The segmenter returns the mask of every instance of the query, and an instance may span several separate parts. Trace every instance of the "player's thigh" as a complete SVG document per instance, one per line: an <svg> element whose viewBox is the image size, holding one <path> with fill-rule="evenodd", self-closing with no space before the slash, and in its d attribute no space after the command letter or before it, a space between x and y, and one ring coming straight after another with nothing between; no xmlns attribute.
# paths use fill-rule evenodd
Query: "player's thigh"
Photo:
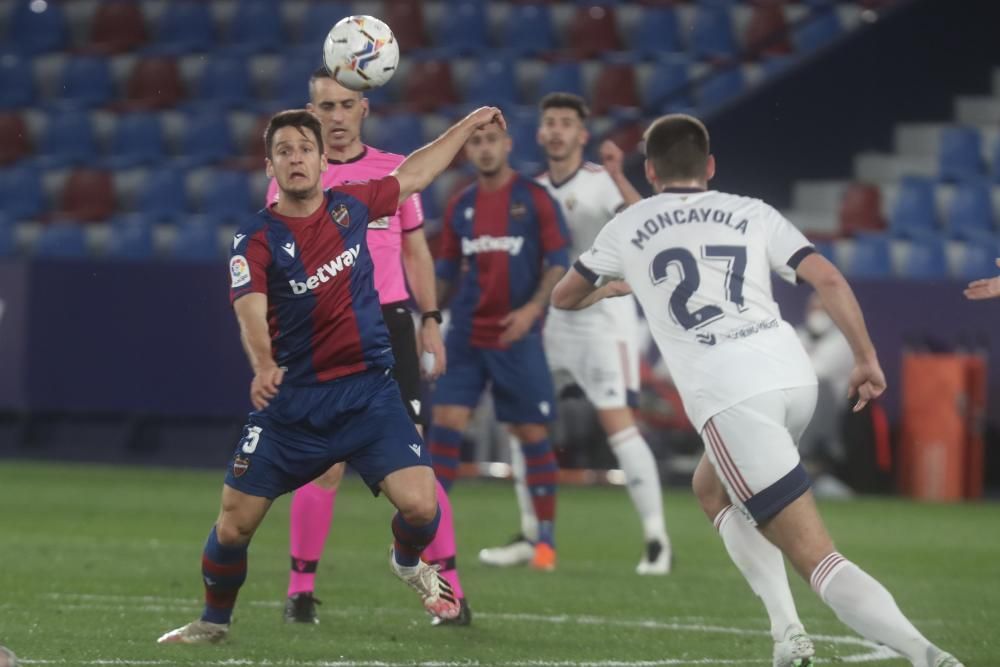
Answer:
<svg viewBox="0 0 1000 667"><path fill-rule="evenodd" d="M555 417L554 391L551 374L545 356L541 337L536 334L530 334L503 350L490 350L485 352L492 389L496 414L499 421L510 424L547 424Z"/></svg>
<svg viewBox="0 0 1000 667"><path fill-rule="evenodd" d="M338 489L344 475L346 463L341 462L334 465L312 482L321 488L330 491Z"/></svg>
<svg viewBox="0 0 1000 667"><path fill-rule="evenodd" d="M434 471L426 466L410 466L393 471L385 476L379 486L388 499L402 514L407 521L422 524L432 521L437 510L437 501Z"/></svg>
<svg viewBox="0 0 1000 667"><path fill-rule="evenodd" d="M398 305L383 306L383 316L389 332L391 345L395 361L393 369L393 376L399 387L404 404L414 423L420 424L422 417L421 382L416 337L412 317L407 309Z"/></svg>
<svg viewBox="0 0 1000 667"><path fill-rule="evenodd" d="M707 456L702 456L692 477L692 489L703 511L710 520L714 521L725 508L731 504L728 494Z"/></svg>
<svg viewBox="0 0 1000 667"><path fill-rule="evenodd" d="M821 561L834 551L834 546L816 505L812 492L808 490L760 526L761 532L784 553L800 575L807 581Z"/></svg>
<svg viewBox="0 0 1000 667"><path fill-rule="evenodd" d="M754 396L715 415L706 423L701 433L706 454L734 504L756 525L765 522L802 495L810 487L810 480L803 467L788 422L790 415L803 409L798 405L815 402L815 387L803 387L792 390L767 392Z"/></svg>
<svg viewBox="0 0 1000 667"><path fill-rule="evenodd" d="M436 380L432 398L434 406L460 406L471 410L477 405L488 380L487 369L483 351L469 345L467 339L450 330L446 340L446 350L448 365L446 372Z"/></svg>

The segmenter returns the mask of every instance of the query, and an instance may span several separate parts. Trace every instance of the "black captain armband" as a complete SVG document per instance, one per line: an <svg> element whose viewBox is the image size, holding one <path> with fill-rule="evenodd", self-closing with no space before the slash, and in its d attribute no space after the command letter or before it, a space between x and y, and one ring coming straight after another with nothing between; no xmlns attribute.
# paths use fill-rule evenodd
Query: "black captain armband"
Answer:
<svg viewBox="0 0 1000 667"><path fill-rule="evenodd" d="M794 253L788 261L787 265L794 270L796 270L803 259L808 256L817 252L813 246L805 246Z"/></svg>
<svg viewBox="0 0 1000 667"><path fill-rule="evenodd" d="M592 284L597 285L600 279L599 275L587 267L578 259L573 263L573 268L586 280Z"/></svg>
<svg viewBox="0 0 1000 667"><path fill-rule="evenodd" d="M440 310L433 310L422 313L421 318L421 324L425 323L429 318L435 321L439 324L443 323L443 318Z"/></svg>

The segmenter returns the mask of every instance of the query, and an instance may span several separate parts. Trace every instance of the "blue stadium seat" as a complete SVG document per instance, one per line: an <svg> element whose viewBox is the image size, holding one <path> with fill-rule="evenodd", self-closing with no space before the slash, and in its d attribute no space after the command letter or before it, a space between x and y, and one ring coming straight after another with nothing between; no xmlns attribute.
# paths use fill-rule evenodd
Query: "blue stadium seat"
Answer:
<svg viewBox="0 0 1000 667"><path fill-rule="evenodd" d="M373 144L382 150L403 155L407 155L424 144L423 122L420 114L400 113L380 116L378 126L378 130L373 140Z"/></svg>
<svg viewBox="0 0 1000 667"><path fill-rule="evenodd" d="M853 278L886 278L892 275L892 267L889 240L886 236L878 235L857 235L853 241L853 252L845 272L849 276Z"/></svg>
<svg viewBox="0 0 1000 667"><path fill-rule="evenodd" d="M251 211L251 191L248 175L242 171L220 170L212 173L206 178L200 199L200 211L206 219L217 224L227 222L234 222L245 216Z"/></svg>
<svg viewBox="0 0 1000 667"><path fill-rule="evenodd" d="M473 107L486 106L494 106L505 108L518 103L518 93L514 65L510 59L496 57L491 57L480 60L470 79L463 101Z"/></svg>
<svg viewBox="0 0 1000 667"><path fill-rule="evenodd" d="M982 153L982 141L979 131L972 127L948 127L941 130L938 159L939 163L939 174L942 180L954 182L982 176L984 172Z"/></svg>
<svg viewBox="0 0 1000 667"><path fill-rule="evenodd" d="M643 88L643 107L646 112L653 114L663 113L678 108L689 108L693 105L689 85L691 60L687 55L674 54L659 59L651 77Z"/></svg>
<svg viewBox="0 0 1000 667"><path fill-rule="evenodd" d="M944 239L936 236L927 236L911 242L907 256L902 271L902 276L909 279L938 280L949 277Z"/></svg>
<svg viewBox="0 0 1000 667"><path fill-rule="evenodd" d="M953 238L971 240L996 232L990 183L981 181L970 181L958 185L948 207L947 218L949 233Z"/></svg>
<svg viewBox="0 0 1000 667"><path fill-rule="evenodd" d="M108 258L120 260L147 260L153 258L155 254L155 248L152 224L142 215L128 215L116 219L111 223L108 237L105 248L105 253Z"/></svg>
<svg viewBox="0 0 1000 667"><path fill-rule="evenodd" d="M8 54L0 58L0 109L15 109L34 105L36 94L32 59L24 59Z"/></svg>
<svg viewBox="0 0 1000 667"><path fill-rule="evenodd" d="M549 93L556 92L568 92L586 98L580 63L576 61L562 61L551 64L547 67L539 84L538 93L539 98Z"/></svg>
<svg viewBox="0 0 1000 667"><path fill-rule="evenodd" d="M204 52L213 50L218 42L214 20L209 3L198 0L178 0L167 3L157 26L155 43L146 49L148 53L156 55L179 55L195 52Z"/></svg>
<svg viewBox="0 0 1000 667"><path fill-rule="evenodd" d="M261 52L278 52L287 46L283 28L283 21L280 9L280 3L269 0L241 0L237 4L236 11L230 22L227 32L227 43L226 50L231 53L247 56Z"/></svg>
<svg viewBox="0 0 1000 667"><path fill-rule="evenodd" d="M994 236L993 242L971 242L964 244L961 261L958 271L958 277L964 280L972 280L984 278L990 278L1000 274L1000 269L996 264L996 258L1000 257L1000 244Z"/></svg>
<svg viewBox="0 0 1000 667"><path fill-rule="evenodd" d="M48 115L48 123L40 142L38 164L43 167L57 167L93 164L99 157L96 140L89 113L54 113Z"/></svg>
<svg viewBox="0 0 1000 667"><path fill-rule="evenodd" d="M4 215L0 213L0 258L11 257L16 253L17 247L14 224Z"/></svg>
<svg viewBox="0 0 1000 667"><path fill-rule="evenodd" d="M449 3L442 16L434 42L436 47L446 50L452 55L476 54L489 48L490 44L488 25L485 3L467 0L455 4Z"/></svg>
<svg viewBox="0 0 1000 667"><path fill-rule="evenodd" d="M512 166L519 171L528 176L534 176L544 170L545 157L543 151L537 142L537 132L538 124L537 113L533 110L526 110L522 112L517 112L506 116L509 131L513 144L511 158Z"/></svg>
<svg viewBox="0 0 1000 667"><path fill-rule="evenodd" d="M196 94L192 99L191 108L204 106L219 109L245 109L252 96L251 83L245 58L226 56L217 56L209 59L202 70L196 89Z"/></svg>
<svg viewBox="0 0 1000 667"><path fill-rule="evenodd" d="M443 216L443 212L439 203L440 199L438 193L440 186L436 179L430 186L420 193L420 198L425 221L440 221Z"/></svg>
<svg viewBox="0 0 1000 667"><path fill-rule="evenodd" d="M738 46L733 32L729 8L715 5L700 4L696 6L694 23L691 34L691 51L697 59L707 60L732 58L738 54Z"/></svg>
<svg viewBox="0 0 1000 667"><path fill-rule="evenodd" d="M136 210L152 221L157 222L173 221L185 215L188 212L185 175L181 170L170 167L162 167L149 173L144 182L139 188L136 199Z"/></svg>
<svg viewBox="0 0 1000 667"><path fill-rule="evenodd" d="M793 40L798 50L804 52L814 51L828 44L842 34L843 28L835 7L830 2L814 7L811 11L809 17L794 28L793 33Z"/></svg>
<svg viewBox="0 0 1000 667"><path fill-rule="evenodd" d="M75 259L87 257L88 252L85 228L79 223L71 222L63 222L46 225L37 239L34 248L35 257L57 259Z"/></svg>
<svg viewBox="0 0 1000 667"><path fill-rule="evenodd" d="M937 233L935 193L935 184L933 180L918 176L904 176L900 183L896 201L890 216L890 231L895 237L912 238Z"/></svg>
<svg viewBox="0 0 1000 667"><path fill-rule="evenodd" d="M340 19L353 14L350 4L343 2L321 2L314 0L308 6L304 15L299 40L300 45L305 54L311 54L315 57L321 48L328 32Z"/></svg>
<svg viewBox="0 0 1000 667"><path fill-rule="evenodd" d="M16 5L12 13L8 31L8 37L16 49L24 54L31 55L65 49L69 42L69 33L65 16L60 3L52 2L37 4L28 0L16 0Z"/></svg>
<svg viewBox="0 0 1000 667"><path fill-rule="evenodd" d="M309 100L308 82L312 74L321 64L316 52L310 56L287 57L282 60L270 94L270 100L264 103L265 111L271 111L303 107Z"/></svg>
<svg viewBox="0 0 1000 667"><path fill-rule="evenodd" d="M88 109L103 106L116 95L112 76L107 59L100 57L73 57L67 61L61 75L60 96L59 105L73 109L77 108Z"/></svg>
<svg viewBox="0 0 1000 667"><path fill-rule="evenodd" d="M813 244L816 251L832 263L836 264L836 249L834 243L831 241L815 241Z"/></svg>
<svg viewBox="0 0 1000 667"><path fill-rule="evenodd" d="M656 57L666 52L683 52L685 48L680 37L680 29L677 14L673 7L645 7L634 31L630 34L629 43L629 48L647 58Z"/></svg>
<svg viewBox="0 0 1000 667"><path fill-rule="evenodd" d="M178 226L172 248L172 258L181 260L203 262L220 260L221 258L217 226L195 219L184 223Z"/></svg>
<svg viewBox="0 0 1000 667"><path fill-rule="evenodd" d="M21 167L15 167L0 172L0 210L12 221L25 221L37 219L42 214L46 207L44 193L39 170L35 168Z"/></svg>
<svg viewBox="0 0 1000 667"><path fill-rule="evenodd" d="M164 159L166 152L163 130L159 115L144 113L120 114L112 136L110 153L104 162L108 168L120 169L157 163Z"/></svg>
<svg viewBox="0 0 1000 667"><path fill-rule="evenodd" d="M548 6L540 4L513 4L503 31L504 37L503 43L505 47L520 55L537 55L555 50L557 46L551 12Z"/></svg>
<svg viewBox="0 0 1000 667"><path fill-rule="evenodd" d="M745 80L742 68L738 65L717 72L698 85L698 106L702 109L711 109L727 103L744 91Z"/></svg>
<svg viewBox="0 0 1000 667"><path fill-rule="evenodd" d="M220 162L236 154L226 115L207 111L188 116L182 143L183 156L178 159L179 164L188 167L201 166Z"/></svg>

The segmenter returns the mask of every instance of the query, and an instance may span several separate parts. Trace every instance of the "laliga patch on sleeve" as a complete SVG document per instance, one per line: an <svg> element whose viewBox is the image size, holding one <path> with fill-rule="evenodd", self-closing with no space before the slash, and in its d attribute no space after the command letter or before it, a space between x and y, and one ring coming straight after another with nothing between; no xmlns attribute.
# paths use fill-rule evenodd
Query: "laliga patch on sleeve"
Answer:
<svg viewBox="0 0 1000 667"><path fill-rule="evenodd" d="M390 220L388 216L383 216L383 217L370 221L368 225L368 229L375 229L384 230L390 228Z"/></svg>
<svg viewBox="0 0 1000 667"><path fill-rule="evenodd" d="M241 255L234 255L230 260L231 287L236 288L250 283L251 277L249 265L245 257Z"/></svg>

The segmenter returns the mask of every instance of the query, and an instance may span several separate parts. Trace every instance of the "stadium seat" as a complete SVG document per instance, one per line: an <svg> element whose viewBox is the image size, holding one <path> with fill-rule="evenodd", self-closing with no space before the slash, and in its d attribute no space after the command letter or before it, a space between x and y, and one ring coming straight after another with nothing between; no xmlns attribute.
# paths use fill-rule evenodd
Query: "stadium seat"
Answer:
<svg viewBox="0 0 1000 667"><path fill-rule="evenodd" d="M836 8L831 3L826 3L812 9L809 15L796 26L793 31L793 37L797 50L804 52L810 52L825 46L840 36L843 30Z"/></svg>
<svg viewBox="0 0 1000 667"><path fill-rule="evenodd" d="M947 219L949 235L957 239L972 240L996 233L995 220L990 184L983 181L968 181L957 186L947 211Z"/></svg>
<svg viewBox="0 0 1000 667"><path fill-rule="evenodd" d="M0 209L13 222L34 220L39 219L44 213L46 207L40 171L36 168L14 167L0 172Z"/></svg>
<svg viewBox="0 0 1000 667"><path fill-rule="evenodd" d="M535 56L553 51L557 48L555 32L550 9L547 5L533 4L512 5L504 29L503 46L520 55L531 55Z"/></svg>
<svg viewBox="0 0 1000 667"><path fill-rule="evenodd" d="M902 270L902 277L911 279L932 280L939 280L948 277L948 267L944 240L936 236L926 236L910 243L907 255Z"/></svg>
<svg viewBox="0 0 1000 667"><path fill-rule="evenodd" d="M170 167L162 167L147 174L145 181L139 186L136 198L136 210L154 222L166 222L179 219L187 213L187 203L186 186L184 174L181 170Z"/></svg>
<svg viewBox="0 0 1000 667"><path fill-rule="evenodd" d="M514 64L511 60L500 57L490 57L479 60L470 79L463 100L466 104L476 107L489 105L505 108L517 103L519 95L515 73Z"/></svg>
<svg viewBox="0 0 1000 667"><path fill-rule="evenodd" d="M148 53L156 55L180 55L195 52L205 52L213 50L218 41L214 20L209 3L198 0L177 0L166 4L155 31L155 42L146 49Z"/></svg>
<svg viewBox="0 0 1000 667"><path fill-rule="evenodd" d="M247 107L252 96L251 83L246 60L240 57L223 56L209 58L202 70L196 89L196 95L191 98L190 106L197 107L201 106L237 110ZM305 79L299 83L305 89Z"/></svg>
<svg viewBox="0 0 1000 667"><path fill-rule="evenodd" d="M576 61L559 61L548 65L539 83L538 96L540 98L547 94L554 92L566 92L575 94L586 99L586 94L580 64Z"/></svg>
<svg viewBox="0 0 1000 667"><path fill-rule="evenodd" d="M428 112L437 110L443 107L454 105L458 103L458 97L452 76L450 65L444 60L417 60L412 63L403 84L402 102L411 110L417 112Z"/></svg>
<svg viewBox="0 0 1000 667"><path fill-rule="evenodd" d="M485 3L473 0L467 0L456 3L449 3L447 10L442 14L434 44L437 48L447 51L450 56L477 54L489 48L491 44Z"/></svg>
<svg viewBox="0 0 1000 667"><path fill-rule="evenodd" d="M859 235L853 242L853 252L845 272L849 277L866 279L889 278L892 274L892 267L889 240L885 235Z"/></svg>
<svg viewBox="0 0 1000 667"><path fill-rule="evenodd" d="M229 23L225 50L230 53L247 56L262 52L278 52L286 47L280 4L271 0L241 0L237 3L235 12ZM328 31L333 24L326 27Z"/></svg>
<svg viewBox="0 0 1000 667"><path fill-rule="evenodd" d="M219 170L207 175L200 196L200 211L206 219L217 224L235 222L257 208L251 209L251 196L249 179L246 173L242 171L226 170Z"/></svg>
<svg viewBox="0 0 1000 667"><path fill-rule="evenodd" d="M89 113L53 113L48 115L48 121L41 139L39 150L39 165L43 167L59 167L74 165L92 164L98 157L97 144Z"/></svg>
<svg viewBox="0 0 1000 667"><path fill-rule="evenodd" d="M577 7L567 31L567 47L579 58L591 58L612 51L617 51L621 49L621 42L618 35L614 11L611 7L605 7L597 5Z"/></svg>
<svg viewBox="0 0 1000 667"><path fill-rule="evenodd" d="M5 215L0 212L0 258L13 257L17 251L17 245L15 231L15 227L11 220Z"/></svg>
<svg viewBox="0 0 1000 667"><path fill-rule="evenodd" d="M7 112L0 112L0 167L9 165L30 155L31 149L28 127L21 115L17 113Z"/></svg>
<svg viewBox="0 0 1000 667"><path fill-rule="evenodd" d="M645 58L653 58L665 53L679 53L685 50L680 35L680 28L676 10L671 6L644 8L640 19L629 37L628 47Z"/></svg>
<svg viewBox="0 0 1000 667"><path fill-rule="evenodd" d="M709 4L697 4L695 10L695 17L691 35L691 51L696 59L705 60L728 60L738 55L738 47L733 32L731 21L730 11L728 7Z"/></svg>
<svg viewBox="0 0 1000 667"><path fill-rule="evenodd" d="M637 108L641 106L637 90L638 90L634 67L630 64L618 64L608 63L603 66L596 79L591 97L595 114L604 115L616 107L622 107Z"/></svg>
<svg viewBox="0 0 1000 667"><path fill-rule="evenodd" d="M188 116L182 142L182 154L178 159L179 164L186 167L195 167L218 163L236 154L226 114L222 114L206 111Z"/></svg>
<svg viewBox="0 0 1000 667"><path fill-rule="evenodd" d="M834 243L831 241L818 240L813 242L813 245L816 251L832 263L836 264L836 253Z"/></svg>
<svg viewBox="0 0 1000 667"><path fill-rule="evenodd" d="M134 0L108 0L98 6L91 23L88 50L104 54L115 54L129 52L137 49L145 43L148 37L145 24L139 3Z"/></svg>
<svg viewBox="0 0 1000 667"><path fill-rule="evenodd" d="M152 58L138 61L127 79L125 101L122 107L127 110L153 110L174 107L184 95L184 89L176 61L170 58Z"/></svg>
<svg viewBox="0 0 1000 667"><path fill-rule="evenodd" d="M689 56L678 54L672 54L658 60L652 75L644 87L643 109L652 115L671 111L676 108L689 108L693 105L689 85L690 79L689 75L691 63Z"/></svg>
<svg viewBox="0 0 1000 667"><path fill-rule="evenodd" d="M89 168L79 168L70 173L63 187L55 217L83 222L104 222L109 220L115 212L116 204L114 186L110 173L104 170Z"/></svg>
<svg viewBox="0 0 1000 667"><path fill-rule="evenodd" d="M112 136L110 153L104 162L108 168L117 169L127 168L157 163L164 159L166 152L163 130L159 115L142 113L120 114Z"/></svg>
<svg viewBox="0 0 1000 667"><path fill-rule="evenodd" d="M407 155L423 145L423 123L422 118L419 114L400 113L379 116L378 131L373 140L373 144L386 151L403 155Z"/></svg>
<svg viewBox="0 0 1000 667"><path fill-rule="evenodd" d="M307 7L303 17L298 41L303 52L313 54L313 60L317 60L317 56L330 29L344 17L352 15L351 7L348 3L340 2L322 2L313 0ZM398 25L389 20L389 24L395 29Z"/></svg>
<svg viewBox="0 0 1000 667"><path fill-rule="evenodd" d="M975 243L971 242L965 243L963 249L957 277L964 280L972 280L996 276L1000 271L996 265L995 261L1000 255L1000 244L995 239L992 243L982 242Z"/></svg>
<svg viewBox="0 0 1000 667"><path fill-rule="evenodd" d="M840 233L845 236L852 236L858 233L884 231L886 226L881 211L881 191L878 186L867 183L851 183L846 189L842 198L839 210L839 221Z"/></svg>
<svg viewBox="0 0 1000 667"><path fill-rule="evenodd" d="M935 233L937 229L936 217L935 184L931 179L918 176L905 176L900 183L896 201L890 216L890 230L893 236L904 238L912 238Z"/></svg>
<svg viewBox="0 0 1000 667"><path fill-rule="evenodd" d="M731 101L743 92L745 84L743 69L739 66L719 70L698 85L698 104L701 109L712 109Z"/></svg>
<svg viewBox="0 0 1000 667"><path fill-rule="evenodd" d="M81 259L86 257L88 253L86 233L85 228L77 223L66 221L68 222L53 223L45 226L36 240L34 247L34 255L39 258L58 259Z"/></svg>
<svg viewBox="0 0 1000 667"><path fill-rule="evenodd" d="M261 103L262 111L268 113L278 110L303 107L309 100L308 82L312 74L321 64L314 53L312 57L306 56L284 58L279 66L278 75L273 79L273 83L268 99Z"/></svg>
<svg viewBox="0 0 1000 667"><path fill-rule="evenodd" d="M8 28L8 37L16 50L26 55L32 55L65 49L69 43L69 31L61 3L56 2L38 3L27 0L16 0Z"/></svg>
<svg viewBox="0 0 1000 667"><path fill-rule="evenodd" d="M31 59L23 59L13 55L5 55L0 60L0 109L17 109L31 106L35 101L35 83L32 63Z"/></svg>
<svg viewBox="0 0 1000 667"><path fill-rule="evenodd" d="M147 260L153 258L155 254L153 227L147 219L140 215L130 215L117 218L111 224L105 247L106 258L120 260Z"/></svg>
<svg viewBox="0 0 1000 667"><path fill-rule="evenodd" d="M785 54L793 51L788 30L788 26L784 11L784 0L757 0L753 7L749 21L744 31L744 42L748 53L752 55L779 54Z"/></svg>
<svg viewBox="0 0 1000 667"><path fill-rule="evenodd" d="M643 135L643 130L641 125L635 121L623 120L616 125L604 138L612 141L627 155L631 154L637 151ZM599 156L595 155L594 159L595 163L599 161ZM600 145L595 143L594 147L595 149Z"/></svg>
<svg viewBox="0 0 1000 667"><path fill-rule="evenodd" d="M114 83L108 61L105 57L75 57L67 60L61 74L59 106L69 109L90 109L103 106L115 96Z"/></svg>
<svg viewBox="0 0 1000 667"><path fill-rule="evenodd" d="M221 259L217 227L199 220L193 220L178 226L171 253L173 258L179 260L203 262L208 261L215 261Z"/></svg>
<svg viewBox="0 0 1000 667"><path fill-rule="evenodd" d="M951 182L980 177L984 172L984 168L982 156L982 141L978 130L972 127L948 127L941 130L938 159L939 165L939 174L942 180Z"/></svg>
<svg viewBox="0 0 1000 667"><path fill-rule="evenodd" d="M533 109L507 115L508 129L513 143L511 158L511 162L515 169L532 177L544 169L545 156L537 141L537 134L538 122L537 113Z"/></svg>
<svg viewBox="0 0 1000 667"><path fill-rule="evenodd" d="M391 27L403 53L409 53L417 49L427 48L428 44L426 27L421 3L410 0L385 0L383 4L387 22Z"/></svg>

